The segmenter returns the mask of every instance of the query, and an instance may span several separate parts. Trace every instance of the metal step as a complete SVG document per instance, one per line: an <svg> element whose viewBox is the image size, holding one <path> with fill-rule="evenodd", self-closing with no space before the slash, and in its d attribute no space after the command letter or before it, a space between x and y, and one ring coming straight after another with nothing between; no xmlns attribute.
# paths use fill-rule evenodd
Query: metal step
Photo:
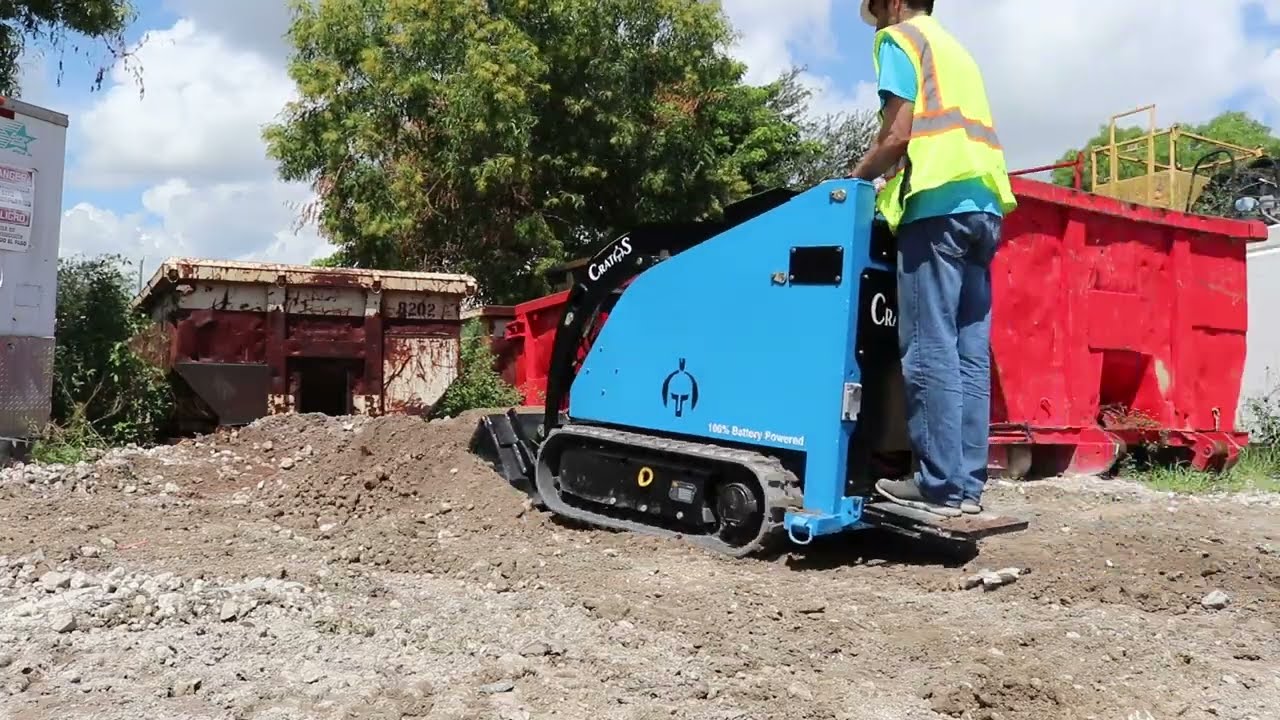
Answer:
<svg viewBox="0 0 1280 720"><path fill-rule="evenodd" d="M913 537L931 537L961 543L975 542L986 537L1023 531L1029 527L1029 521L1014 517L999 515L989 512L952 518L942 517L929 512L900 505L887 501L877 501L866 504L863 509L863 520L869 524L875 525L887 530Z"/></svg>

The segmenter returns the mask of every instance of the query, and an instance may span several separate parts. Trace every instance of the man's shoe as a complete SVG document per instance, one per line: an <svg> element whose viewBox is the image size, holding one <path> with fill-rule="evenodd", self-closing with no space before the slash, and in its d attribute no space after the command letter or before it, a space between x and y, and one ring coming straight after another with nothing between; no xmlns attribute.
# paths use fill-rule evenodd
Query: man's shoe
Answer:
<svg viewBox="0 0 1280 720"><path fill-rule="evenodd" d="M959 517L962 513L961 509L937 503L930 500L923 495L914 479L900 480L892 480L882 479L876 483L876 490L890 501L908 507L925 511L947 518Z"/></svg>
<svg viewBox="0 0 1280 720"><path fill-rule="evenodd" d="M979 514L983 512L983 508L978 502L971 500L963 500L960 507L961 511L966 514Z"/></svg>

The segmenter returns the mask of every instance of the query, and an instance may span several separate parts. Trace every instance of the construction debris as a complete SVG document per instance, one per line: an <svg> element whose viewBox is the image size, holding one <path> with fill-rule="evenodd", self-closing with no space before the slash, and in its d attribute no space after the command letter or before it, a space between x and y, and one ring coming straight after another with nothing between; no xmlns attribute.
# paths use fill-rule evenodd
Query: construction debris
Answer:
<svg viewBox="0 0 1280 720"><path fill-rule="evenodd" d="M1220 590L1216 590L1202 597L1201 605L1208 609L1218 610L1226 608L1230 602L1230 596Z"/></svg>
<svg viewBox="0 0 1280 720"><path fill-rule="evenodd" d="M973 589L979 587L989 591L1014 582L1025 572L1019 568L1006 568L997 571L993 571L985 569L972 576L967 577L962 584L964 589Z"/></svg>

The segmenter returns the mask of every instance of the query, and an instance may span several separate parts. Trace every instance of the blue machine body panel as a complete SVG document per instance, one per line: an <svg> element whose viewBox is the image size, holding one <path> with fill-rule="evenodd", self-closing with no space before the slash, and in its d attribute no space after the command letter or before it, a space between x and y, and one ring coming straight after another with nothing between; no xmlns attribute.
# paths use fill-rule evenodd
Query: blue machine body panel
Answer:
<svg viewBox="0 0 1280 720"><path fill-rule="evenodd" d="M756 447L801 452L804 456L804 511L790 513L785 522L793 540L801 543L860 524L861 498L845 496L849 445L856 422L843 417L846 383L861 384L861 372L855 348L859 318L860 279L866 269L893 270L873 261L870 248L875 191L868 182L834 179L814 187L773 210L726 231L647 270L635 278L612 309L571 387L568 414L575 422L594 422ZM791 257L797 248L839 247L839 280L825 284L793 282Z"/></svg>

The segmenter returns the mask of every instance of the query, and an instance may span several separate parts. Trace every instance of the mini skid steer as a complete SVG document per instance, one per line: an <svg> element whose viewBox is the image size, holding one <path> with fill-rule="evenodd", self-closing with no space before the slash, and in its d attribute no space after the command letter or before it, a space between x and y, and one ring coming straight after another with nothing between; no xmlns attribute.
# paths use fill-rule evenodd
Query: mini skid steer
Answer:
<svg viewBox="0 0 1280 720"><path fill-rule="evenodd" d="M914 465L906 432L904 391L897 344L895 242L887 227L873 220L874 189L860 180L830 180L803 192L774 189L729 206L720 222L642 225L598 251L570 290L554 339L543 412L493 414L483 418L477 433L506 480L556 515L607 528L678 538L736 558L779 550L787 541L804 546L821 536L874 527L944 546L949 552L972 553L981 537L1026 529L1026 521L984 513L949 519L888 502L873 491L876 479L906 475Z"/></svg>

